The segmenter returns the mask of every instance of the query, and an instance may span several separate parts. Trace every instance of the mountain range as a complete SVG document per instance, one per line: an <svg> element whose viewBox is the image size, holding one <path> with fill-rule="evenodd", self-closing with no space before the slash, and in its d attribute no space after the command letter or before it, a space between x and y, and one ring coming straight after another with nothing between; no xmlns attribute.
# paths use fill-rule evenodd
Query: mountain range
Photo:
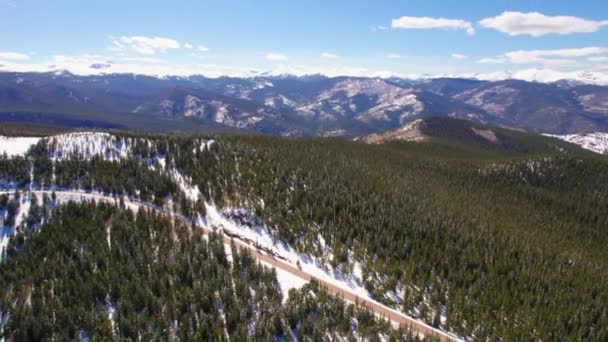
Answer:
<svg viewBox="0 0 608 342"><path fill-rule="evenodd" d="M395 78L328 77L320 75L300 76L285 75L244 78L191 76L158 78L132 74L112 74L96 76L78 76L68 72L34 73L0 72L0 121L37 123L42 125L68 127L123 128L143 130L205 130L300 137L309 136L334 136L355 137L397 128L418 119L433 116L466 119L477 123L549 134L567 134L608 131L608 87L568 81L540 83L517 80L483 81L474 79L442 78L415 80Z"/></svg>

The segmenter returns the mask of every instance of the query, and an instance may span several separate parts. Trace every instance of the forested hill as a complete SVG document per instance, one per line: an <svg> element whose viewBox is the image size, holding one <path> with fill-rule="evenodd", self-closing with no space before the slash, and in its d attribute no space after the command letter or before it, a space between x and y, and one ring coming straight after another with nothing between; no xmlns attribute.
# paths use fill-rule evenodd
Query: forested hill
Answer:
<svg viewBox="0 0 608 342"><path fill-rule="evenodd" d="M480 124L465 120L447 117L432 116L416 120L393 130L373 134L356 139L372 144L380 144L403 141L418 142L432 142L436 148L441 147L447 150L461 150L461 156L478 157L484 154L493 159L496 155L510 156L559 153L564 154L592 154L578 146L552 137L529 133L521 130L510 128L502 128Z"/></svg>
<svg viewBox="0 0 608 342"><path fill-rule="evenodd" d="M608 222L608 160L602 156L583 153L576 149L536 150L515 154L493 149L476 149L446 141L408 142L400 141L377 145L333 139L292 140L264 137L222 136L210 139L178 136L133 136L125 134L100 137L79 136L81 143L103 139L106 143L76 150L64 138L41 139L24 157L0 158L0 176L6 186L34 184L124 194L174 208L190 217L202 216L209 224L220 214L243 234L252 233L261 245L266 237L277 244L273 248L301 262L310 262L358 285L372 298L462 338L476 340L606 340L608 336ZM44 243L51 231L65 228L61 243L67 256L56 263L76 264L96 272L97 267L114 265L73 251L96 250L74 239L82 222L66 220L52 221L26 238L12 238L9 258L1 263L3 298L2 310L23 310L23 317L12 314L4 330L15 332L17 317L39 318L38 311L18 308L28 304L27 298L13 303L23 286L36 284L36 278L21 270L43 269L55 249L33 248ZM187 231L177 230L178 241L170 259L149 259L145 251L161 247L135 237L125 237L125 246L111 254L129 253L136 267L183 260L188 269L174 269L168 296L177 296L176 285L201 300L209 297L196 292L194 261L188 251L197 248L210 255L217 253L204 244L181 238ZM153 306L145 301L131 311L130 329L155 316L142 314L141 309L152 310ZM115 210L107 208L90 231L104 241L103 228ZM150 283L155 273L144 275L126 270L121 274L156 291ZM71 297L62 297L51 292L45 298L66 306ZM67 320L68 336L85 325ZM63 282L73 278L69 272L58 272L51 276ZM138 226L142 220L125 216L123 226ZM281 330L267 329L264 336L281 335ZM250 283L270 281L260 273ZM193 309L183 308L182 314L193 316ZM94 305L83 308L86 313L97 309ZM73 210L101 210L84 206ZM271 289L266 289L268 298L275 298ZM159 232L167 224L158 222ZM321 316L332 314L318 310ZM160 327L169 320L151 326Z"/></svg>

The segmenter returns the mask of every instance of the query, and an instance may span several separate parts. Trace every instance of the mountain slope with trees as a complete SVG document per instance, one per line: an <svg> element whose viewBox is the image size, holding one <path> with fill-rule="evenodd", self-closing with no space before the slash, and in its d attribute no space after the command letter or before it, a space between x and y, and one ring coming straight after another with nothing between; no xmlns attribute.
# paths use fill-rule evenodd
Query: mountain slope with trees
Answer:
<svg viewBox="0 0 608 342"><path fill-rule="evenodd" d="M445 78L412 80L399 78L329 77L318 75L297 77L288 75L241 78L226 77L212 78L201 76L159 78L130 74L80 76L67 73L28 73L0 72L0 122L38 123L56 127L82 127L112 129L131 129L151 131L244 132L281 136L335 136L354 137L396 128L415 120L431 116L452 117L498 126L519 128L534 132L557 134L599 132L608 132L608 87L587 85L568 82L543 83L509 80L492 82L471 79Z"/></svg>
<svg viewBox="0 0 608 342"><path fill-rule="evenodd" d="M607 252L608 161L604 156L588 153L556 139L516 132L505 137L525 149L498 149L470 140L470 135L445 136L444 123L431 131L436 138L425 142L389 142L377 145L334 139L283 139L266 137L220 136L201 149L201 137L166 135L137 135L129 157L123 160L83 159L52 160L53 145L42 139L24 158L0 159L0 176L25 185L30 181L29 166L34 163L34 182L92 189L156 200L163 204L172 199L172 206L190 217L202 211L204 201L225 208L245 208L277 240L285 242L300 253L319 259L328 268L344 274L354 273L356 265L360 265L362 282L373 298L439 328L473 339L537 340L605 340L608 336L608 293ZM201 191L198 203L191 200L167 170L176 169ZM17 260L36 238L28 238L22 247L11 250L10 259ZM147 162L159 154L167 158L162 170ZM191 235L187 228L178 232L180 248L193 248L180 237ZM296 309L300 317L316 317L309 311ZM73 246L68 243L66 251L75 258ZM498 136L511 132L492 128ZM146 177L121 177L119 169L126 175L141 175ZM298 299L306 304L306 295Z"/></svg>

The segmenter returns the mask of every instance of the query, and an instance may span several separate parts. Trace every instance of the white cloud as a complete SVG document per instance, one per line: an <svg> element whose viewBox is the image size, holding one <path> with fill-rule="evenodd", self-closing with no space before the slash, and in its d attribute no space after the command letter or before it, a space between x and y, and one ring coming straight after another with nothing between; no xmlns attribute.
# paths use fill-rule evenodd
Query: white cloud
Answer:
<svg viewBox="0 0 608 342"><path fill-rule="evenodd" d="M200 45L197 47L197 51L204 52L210 51L208 50L210 49L205 46L201 45Z"/></svg>
<svg viewBox="0 0 608 342"><path fill-rule="evenodd" d="M497 57L495 58L482 58L477 61L478 63L485 64L501 64L506 62L506 58L502 57Z"/></svg>
<svg viewBox="0 0 608 342"><path fill-rule="evenodd" d="M400 59L401 57L401 55L397 53L389 53L385 55L386 58L391 59Z"/></svg>
<svg viewBox="0 0 608 342"><path fill-rule="evenodd" d="M458 19L435 18L425 17L412 17L404 16L393 20L391 25L393 29L441 29L464 30L470 35L475 35L475 30L470 22Z"/></svg>
<svg viewBox="0 0 608 342"><path fill-rule="evenodd" d="M56 55L40 63L29 63L21 61L9 61L1 63L0 70L19 72L46 72L60 70L66 70L79 75L95 75L107 73L130 73L155 76L162 76L173 75L177 76L202 75L210 77L230 76L237 77L248 77L260 72L260 70L244 67L227 65L205 64L180 64L170 63L165 60L145 57L123 58L90 54L81 55Z"/></svg>
<svg viewBox="0 0 608 342"><path fill-rule="evenodd" d="M16 60L20 61L29 60L30 56L26 54L16 52L4 51L0 51L0 59L5 60Z"/></svg>
<svg viewBox="0 0 608 342"><path fill-rule="evenodd" d="M173 39L160 37L131 36L122 36L118 39L113 40L114 50L121 50L128 48L141 54L149 55L153 55L159 52L165 52L170 49L176 49L180 47L179 42Z"/></svg>
<svg viewBox="0 0 608 342"><path fill-rule="evenodd" d="M457 53L453 53L452 52L451 57L458 60L462 60L467 58L468 57L462 54Z"/></svg>
<svg viewBox="0 0 608 342"><path fill-rule="evenodd" d="M588 61L593 62L608 62L608 56L596 56L594 57L590 57L589 56Z"/></svg>
<svg viewBox="0 0 608 342"><path fill-rule="evenodd" d="M479 24L484 27L494 29L512 36L519 35L530 35L536 37L548 34L559 34L586 33L595 32L604 26L608 26L608 20L599 21L591 20L570 16L547 16L541 13L535 12L524 13L520 12L507 11L495 17L491 17L480 20Z"/></svg>
<svg viewBox="0 0 608 342"><path fill-rule="evenodd" d="M184 44L184 48L189 49L193 49L193 45L187 42Z"/></svg>
<svg viewBox="0 0 608 342"><path fill-rule="evenodd" d="M321 53L320 57L328 59L336 59L340 58L337 54L325 52Z"/></svg>
<svg viewBox="0 0 608 342"><path fill-rule="evenodd" d="M267 53L265 57L267 60L272 61L287 61L288 59L289 58L285 55L277 53Z"/></svg>
<svg viewBox="0 0 608 342"><path fill-rule="evenodd" d="M521 64L542 62L546 62L553 58L573 58L591 56L608 52L608 48L598 47L587 47L583 48L560 49L550 50L520 50L509 52L504 55L511 63Z"/></svg>
<svg viewBox="0 0 608 342"><path fill-rule="evenodd" d="M579 63L578 58L592 56L587 59L593 62L595 58L602 62L601 56L594 56L608 52L608 48L600 47L585 47L583 48L558 49L548 50L519 50L508 52L502 55L480 59L477 63L494 64L501 64L507 62L515 64L541 64L546 67L565 67L572 66Z"/></svg>

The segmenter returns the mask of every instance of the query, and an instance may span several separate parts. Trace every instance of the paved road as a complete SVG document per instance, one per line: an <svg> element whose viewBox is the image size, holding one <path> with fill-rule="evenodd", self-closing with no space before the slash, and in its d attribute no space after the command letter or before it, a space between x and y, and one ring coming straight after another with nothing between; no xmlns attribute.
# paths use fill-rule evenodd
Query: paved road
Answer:
<svg viewBox="0 0 608 342"><path fill-rule="evenodd" d="M359 297L353 292L316 278L316 281L321 285L326 288L328 292L343 298L352 303L357 303L375 313L386 318L395 323L403 326L425 336L435 336L441 341L460 341L460 340L411 317L391 309L386 306L363 297ZM306 281L311 280L315 278L289 263L281 260L257 248L238 239L229 237L224 234L224 243L229 245L233 242L239 247L247 249L252 256L275 267L288 272ZM170 215L189 225L193 221L182 215L174 213L164 208L145 202L134 200L125 199L124 204L129 207L143 207ZM55 190L56 194L108 202L116 202L117 198L97 193L88 193L84 192ZM34 190L33 192L39 194L46 193L50 195L51 190ZM207 234L213 232L212 227L201 226Z"/></svg>

